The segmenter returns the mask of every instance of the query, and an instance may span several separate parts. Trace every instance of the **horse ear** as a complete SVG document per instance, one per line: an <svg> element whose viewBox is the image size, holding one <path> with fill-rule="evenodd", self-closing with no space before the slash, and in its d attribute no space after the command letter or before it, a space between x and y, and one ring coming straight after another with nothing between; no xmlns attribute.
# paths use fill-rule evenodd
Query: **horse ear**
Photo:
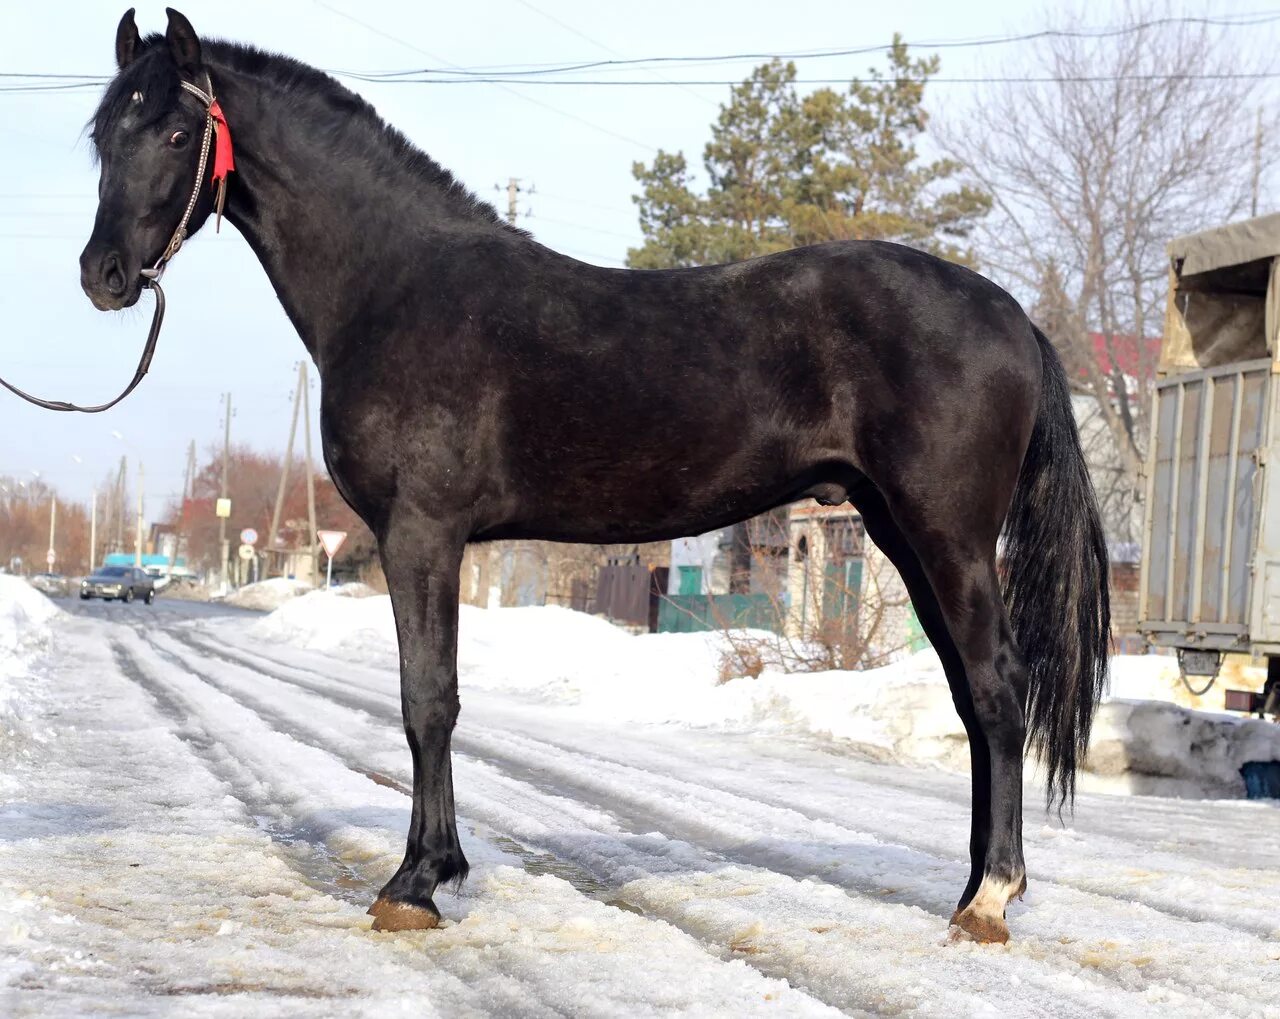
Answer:
<svg viewBox="0 0 1280 1019"><path fill-rule="evenodd" d="M138 54L140 47L140 37L134 16L136 11L132 7L122 16L117 29L115 47L115 51L118 68L122 70L132 63Z"/></svg>
<svg viewBox="0 0 1280 1019"><path fill-rule="evenodd" d="M171 8L165 8L168 16L167 39L174 60L180 70L192 73L201 67L201 47L199 39L188 19L181 13Z"/></svg>

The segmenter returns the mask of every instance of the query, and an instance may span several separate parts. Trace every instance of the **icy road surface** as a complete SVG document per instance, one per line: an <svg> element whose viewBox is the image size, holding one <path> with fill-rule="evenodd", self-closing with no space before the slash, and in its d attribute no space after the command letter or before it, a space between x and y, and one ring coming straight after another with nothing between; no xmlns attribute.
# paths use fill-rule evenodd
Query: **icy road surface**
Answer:
<svg viewBox="0 0 1280 1019"><path fill-rule="evenodd" d="M177 603L143 606L63 604L52 648L18 684L22 723L0 737L0 1016L80 1016L711 1015L1280 1016L1280 809L1274 804L1083 795L1066 828L1044 816L1032 788L1025 831L1030 891L1010 908L1010 945L947 944L945 927L967 875L968 781L960 776L866 762L822 743L582 720L571 706L466 687L454 752L460 830L474 870L460 894L436 897L447 921L439 931L375 935L364 910L399 861L408 819L409 759L399 724L398 678L387 668L251 640L248 620Z"/></svg>

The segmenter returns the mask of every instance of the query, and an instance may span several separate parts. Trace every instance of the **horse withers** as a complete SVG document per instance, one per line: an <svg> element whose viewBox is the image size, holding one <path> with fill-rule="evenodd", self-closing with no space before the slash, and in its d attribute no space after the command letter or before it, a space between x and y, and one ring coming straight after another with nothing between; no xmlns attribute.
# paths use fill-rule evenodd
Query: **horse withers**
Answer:
<svg viewBox="0 0 1280 1019"><path fill-rule="evenodd" d="M1023 754L1028 744L1044 758L1051 798L1068 799L1104 678L1108 637L1106 551L1060 360L1009 294L974 272L905 246L880 242L834 242L728 265L665 271L606 270L551 251L501 219L349 91L313 67L250 47L199 38L185 17L170 10L167 33L140 38L131 10L118 25L118 68L93 119L92 139L101 163L100 207L81 261L83 290L103 310L130 306L182 215L192 181L213 174L197 150L212 93L235 134L234 169L226 183L225 213L255 251L321 375L324 460L338 489L376 536L393 604L399 643L404 724L414 764L412 814L405 858L371 907L379 930L435 926L434 889L468 873L455 822L449 741L459 712L456 669L459 567L465 544L509 537L586 542L650 541L706 532L812 495L856 506L871 537L899 569L943 666L970 743L972 766L971 872L952 920L958 930L984 942L1006 940L1005 904L1026 887L1021 835ZM214 209L214 191L202 186L188 225L196 232Z"/></svg>

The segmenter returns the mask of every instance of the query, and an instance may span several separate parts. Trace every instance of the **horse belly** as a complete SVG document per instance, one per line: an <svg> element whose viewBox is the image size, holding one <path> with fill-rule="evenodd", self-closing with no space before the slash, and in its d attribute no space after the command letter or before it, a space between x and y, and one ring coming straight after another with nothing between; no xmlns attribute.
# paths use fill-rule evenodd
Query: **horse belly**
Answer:
<svg viewBox="0 0 1280 1019"><path fill-rule="evenodd" d="M501 536L598 543L653 541L703 533L743 520L812 493L844 502L844 489L831 464L801 455L784 440L754 441L701 439L695 430L681 447L658 450L653 444L641 442L579 450L580 455L543 459L537 478L524 475L512 519L503 526Z"/></svg>

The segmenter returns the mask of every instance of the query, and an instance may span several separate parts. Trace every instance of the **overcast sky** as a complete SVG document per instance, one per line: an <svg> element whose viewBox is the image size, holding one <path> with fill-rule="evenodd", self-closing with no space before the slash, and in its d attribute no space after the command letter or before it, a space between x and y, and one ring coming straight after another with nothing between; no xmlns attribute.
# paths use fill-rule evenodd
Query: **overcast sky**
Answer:
<svg viewBox="0 0 1280 1019"><path fill-rule="evenodd" d="M583 0L482 0L461 4L335 0L175 0L200 33L255 43L330 70L382 71L449 64L463 67L674 55L780 52L886 43L897 30L911 43L1005 34L1039 27L1044 19L1028 5L1010 0L872 3L831 0L771 2L664 0L622 4ZM305 353L254 257L235 230L224 223L221 237L205 228L166 274L167 320L150 376L122 406L97 417L40 411L0 391L0 473L29 477L34 471L73 498L81 498L125 456L146 462L148 518L181 488L186 446L193 438L201 451L221 438L220 394L234 393L233 439L266 449L284 449L296 363ZM741 80L757 60L737 64L625 74L659 82L651 87L388 85L341 79L482 197L506 202L493 188L513 175L537 189L520 201L521 225L552 247L598 264L618 265L638 239L630 166L660 148L684 150L695 167L726 87L662 85L663 76ZM96 313L78 287L78 256L92 226L97 180L82 127L96 104L97 92L0 95L0 375L48 398L94 403L113 397L132 374L148 326L151 298L122 314ZM5 3L0 18L0 71L112 74L114 30L125 4L61 0L53 5ZM943 74L971 75L997 68L1009 48L942 50ZM863 73L874 57L802 61L801 76L846 78ZM962 110L971 84L936 85L927 106ZM139 4L137 19L142 32L164 29L164 3ZM1188 10L1227 13L1258 10L1255 2L1191 5ZM1108 4L1093 5L1092 25L1115 20Z"/></svg>

